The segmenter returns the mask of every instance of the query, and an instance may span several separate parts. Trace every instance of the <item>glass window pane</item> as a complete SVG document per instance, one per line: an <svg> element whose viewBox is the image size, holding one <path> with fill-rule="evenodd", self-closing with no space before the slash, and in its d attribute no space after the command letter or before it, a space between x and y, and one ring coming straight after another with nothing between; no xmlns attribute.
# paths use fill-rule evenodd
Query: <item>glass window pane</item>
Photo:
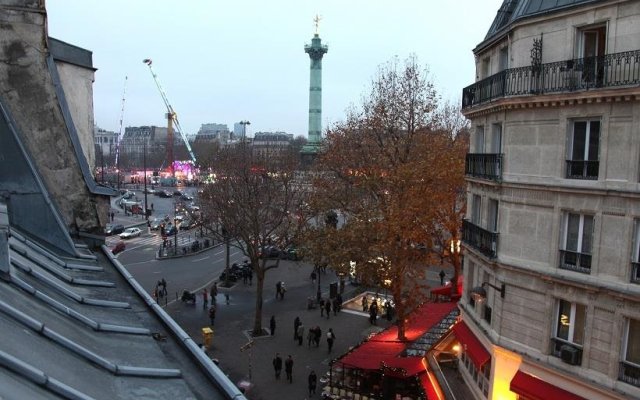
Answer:
<svg viewBox="0 0 640 400"><path fill-rule="evenodd" d="M571 303L560 299L559 304L556 337L567 340L569 340L569 329L571 321L570 319L571 307Z"/></svg>
<svg viewBox="0 0 640 400"><path fill-rule="evenodd" d="M573 338L572 342L578 344L582 345L584 341L585 322L586 316L586 307L580 304L576 304L575 312L574 329Z"/></svg>
<svg viewBox="0 0 640 400"><path fill-rule="evenodd" d="M584 216L583 228L582 243L581 247L580 252L583 253L591 254L592 241L593 231L593 216Z"/></svg>
<svg viewBox="0 0 640 400"><path fill-rule="evenodd" d="M571 158L573 160L584 160L586 143L586 124L585 120L580 122L575 122L574 127Z"/></svg>
<svg viewBox="0 0 640 400"><path fill-rule="evenodd" d="M640 364L640 320L629 320L629 327L627 344L627 348L625 360L636 364Z"/></svg>
<svg viewBox="0 0 640 400"><path fill-rule="evenodd" d="M569 214L568 217L567 234L566 241L566 245L565 250L578 251L579 226L580 218L579 214Z"/></svg>
<svg viewBox="0 0 640 400"><path fill-rule="evenodd" d="M594 161L598 160L598 156L600 125L600 121L591 121L590 124L589 141L589 145L588 160Z"/></svg>

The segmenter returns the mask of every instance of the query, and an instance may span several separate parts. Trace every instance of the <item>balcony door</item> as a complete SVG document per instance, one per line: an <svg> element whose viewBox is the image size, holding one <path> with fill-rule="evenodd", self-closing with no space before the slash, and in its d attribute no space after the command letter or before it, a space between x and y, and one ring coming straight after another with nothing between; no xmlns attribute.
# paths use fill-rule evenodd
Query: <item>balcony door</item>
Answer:
<svg viewBox="0 0 640 400"><path fill-rule="evenodd" d="M593 27L585 28L580 31L580 36L579 57L583 59L583 81L598 86L602 84L604 73L604 57L606 49L606 24Z"/></svg>

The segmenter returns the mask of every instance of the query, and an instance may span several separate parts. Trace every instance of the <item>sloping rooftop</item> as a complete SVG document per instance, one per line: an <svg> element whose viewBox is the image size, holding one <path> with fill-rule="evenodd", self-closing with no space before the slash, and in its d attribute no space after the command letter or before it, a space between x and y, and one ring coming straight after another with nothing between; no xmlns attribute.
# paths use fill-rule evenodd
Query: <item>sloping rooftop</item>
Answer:
<svg viewBox="0 0 640 400"><path fill-rule="evenodd" d="M160 308L150 299L139 296L110 257L98 254L94 258L63 258L9 227L6 205L0 203L0 237L0 246L8 250L0 261L0 370L0 398L36 398L171 399L232 399L234 388L238 398L243 398L230 382L217 382L214 375L224 376L186 334L180 337L149 306ZM227 392L219 387L220 383L230 385Z"/></svg>
<svg viewBox="0 0 640 400"><path fill-rule="evenodd" d="M552 13L573 7L583 5L589 3L594 3L601 2L604 0L504 0L486 36L484 42L498 34L507 26L518 20L536 16L543 14Z"/></svg>

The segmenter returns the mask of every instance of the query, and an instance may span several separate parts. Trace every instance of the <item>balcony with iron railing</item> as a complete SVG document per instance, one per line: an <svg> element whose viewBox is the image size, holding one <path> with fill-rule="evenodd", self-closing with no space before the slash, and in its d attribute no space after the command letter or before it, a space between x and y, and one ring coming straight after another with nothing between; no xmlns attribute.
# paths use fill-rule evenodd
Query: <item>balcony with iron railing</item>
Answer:
<svg viewBox="0 0 640 400"><path fill-rule="evenodd" d="M599 161L595 160L566 160L566 170L567 172L566 177L569 179L598 180Z"/></svg>
<svg viewBox="0 0 640 400"><path fill-rule="evenodd" d="M489 258L497 258L497 245L499 233L487 230L476 225L470 221L465 219L463 222L463 241L468 245L476 249Z"/></svg>
<svg viewBox="0 0 640 400"><path fill-rule="evenodd" d="M586 274L590 274L591 270L591 254L567 250L560 250L560 259L559 268L569 270Z"/></svg>
<svg viewBox="0 0 640 400"><path fill-rule="evenodd" d="M538 95L552 93L571 92L604 88L639 85L640 81L640 50L624 52L609 54L602 56L581 58L516 68L507 69L477 82L463 89L462 104L463 109L483 104L493 100L510 96Z"/></svg>
<svg viewBox="0 0 640 400"><path fill-rule="evenodd" d="M621 361L619 364L619 374L618 379L623 382L640 388L640 366L626 361Z"/></svg>
<svg viewBox="0 0 640 400"><path fill-rule="evenodd" d="M632 262L631 265L631 275L630 282L632 283L636 283L640 284L640 262Z"/></svg>
<svg viewBox="0 0 640 400"><path fill-rule="evenodd" d="M503 154L491 153L467 153L465 161L465 174L469 176L496 181L500 181L502 177L502 164Z"/></svg>

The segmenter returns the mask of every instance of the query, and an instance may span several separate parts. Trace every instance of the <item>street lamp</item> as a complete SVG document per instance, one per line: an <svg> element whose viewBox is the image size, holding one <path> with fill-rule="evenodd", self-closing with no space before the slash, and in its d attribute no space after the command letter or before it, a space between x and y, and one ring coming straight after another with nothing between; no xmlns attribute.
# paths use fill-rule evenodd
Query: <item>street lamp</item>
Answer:
<svg viewBox="0 0 640 400"><path fill-rule="evenodd" d="M240 121L239 124L243 126L243 140L246 140L246 133L247 125L248 125L252 124L247 120L243 120L245 121Z"/></svg>
<svg viewBox="0 0 640 400"><path fill-rule="evenodd" d="M504 282L499 286L494 285L488 282L482 282L481 285L472 289L470 294L474 301L478 303L482 303L486 300L487 296L486 289L485 291L484 286L489 286L500 292L501 298L505 297L506 286Z"/></svg>
<svg viewBox="0 0 640 400"><path fill-rule="evenodd" d="M147 187L147 178L146 157L146 145L147 141L145 136L143 144L143 160L144 178L143 176L144 182L144 208L145 218L147 222L148 227L149 225L149 214L147 210L148 210Z"/></svg>

